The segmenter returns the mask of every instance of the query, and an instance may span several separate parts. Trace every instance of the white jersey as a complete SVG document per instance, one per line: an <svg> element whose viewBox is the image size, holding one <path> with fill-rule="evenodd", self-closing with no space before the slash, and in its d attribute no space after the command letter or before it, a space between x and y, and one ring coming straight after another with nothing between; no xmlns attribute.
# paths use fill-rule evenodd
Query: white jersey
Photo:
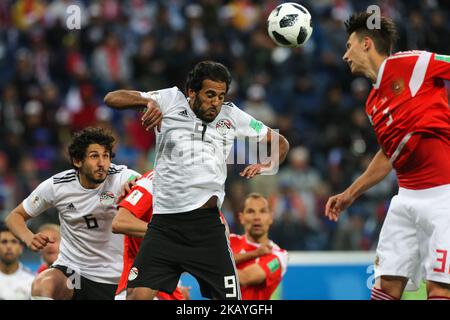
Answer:
<svg viewBox="0 0 450 320"><path fill-rule="evenodd" d="M157 151L155 164L154 189L154 214L175 213L187 212L199 208L212 196L218 196L219 208L223 202L225 194L224 186L227 174L226 160L231 151L235 138L253 138L259 141L266 137L268 129L262 122L258 121L231 103L225 102L215 120L209 123L204 123L195 114L190 107L187 99L177 87L145 93L142 95L154 99L159 104L163 117L160 133L156 132L156 145Z"/></svg>
<svg viewBox="0 0 450 320"><path fill-rule="evenodd" d="M19 262L19 268L15 273L11 274L5 274L0 271L0 300L29 300L31 297L31 290L32 282L35 277L32 272L25 268Z"/></svg>
<svg viewBox="0 0 450 320"><path fill-rule="evenodd" d="M102 283L117 284L121 276L123 252L123 235L112 233L112 221L116 213L116 199L120 196L122 185L132 176L141 176L136 172L124 166L118 166L111 163L106 180L97 189L85 189L80 183L75 169L65 171L55 175L40 184L23 202L24 209L32 217L37 216L49 208L54 207L58 210L61 227L61 236L60 253L54 264L66 266L90 280Z"/></svg>

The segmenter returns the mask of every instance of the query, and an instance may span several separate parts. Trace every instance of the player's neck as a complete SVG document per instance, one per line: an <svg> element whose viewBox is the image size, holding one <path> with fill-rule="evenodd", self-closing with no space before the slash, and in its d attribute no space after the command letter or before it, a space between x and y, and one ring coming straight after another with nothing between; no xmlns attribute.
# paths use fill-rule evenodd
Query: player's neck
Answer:
<svg viewBox="0 0 450 320"><path fill-rule="evenodd" d="M248 234L246 234L246 238L251 242L263 245L265 244L269 244L270 242L270 238L269 240L268 235L265 235L257 238L252 236Z"/></svg>
<svg viewBox="0 0 450 320"><path fill-rule="evenodd" d="M4 274L8 274L6 275L13 274L17 271L19 267L19 263L17 262L13 263L9 265L5 264L0 262L0 271Z"/></svg>
<svg viewBox="0 0 450 320"><path fill-rule="evenodd" d="M368 68L366 76L370 79L372 83L376 83L379 71L381 66L383 62L387 57L387 56L376 54L378 55L374 55L370 60L369 58L369 68Z"/></svg>
<svg viewBox="0 0 450 320"><path fill-rule="evenodd" d="M78 177L80 183L83 188L88 189L95 189L102 183L95 183L90 180L85 176L83 174L79 174Z"/></svg>

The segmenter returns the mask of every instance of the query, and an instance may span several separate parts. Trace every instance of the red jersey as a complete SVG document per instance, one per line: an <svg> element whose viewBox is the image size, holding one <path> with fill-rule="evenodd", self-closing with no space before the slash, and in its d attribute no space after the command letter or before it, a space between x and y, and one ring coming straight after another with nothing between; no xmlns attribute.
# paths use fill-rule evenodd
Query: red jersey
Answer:
<svg viewBox="0 0 450 320"><path fill-rule="evenodd" d="M271 242L272 248L272 253L254 259L248 260L237 265L237 269L241 270L252 264L257 263L264 271L266 275L266 279L262 284L249 286L241 286L242 298L244 300L269 300L272 294L280 283L287 269L287 251L279 248L275 243ZM244 235L240 236L231 233L230 238L230 245L234 254L240 253L244 253L256 250L261 245L249 241Z"/></svg>
<svg viewBox="0 0 450 320"><path fill-rule="evenodd" d="M435 166L431 169L421 163L413 165L409 162L413 160L416 148L425 136L431 139L439 139L445 148L443 156L450 151L450 112L444 79L450 80L450 56L445 56L423 51L409 51L397 53L387 58L380 67L376 81L370 93L366 103L366 111L373 126L380 145L389 158L398 176L400 186L412 189L422 189L444 184L450 183L450 163L437 161L429 165ZM429 156L435 152L429 147L436 143L429 139L421 148L427 150ZM436 180L436 174L429 175L430 171L445 173L445 177ZM411 173L415 174L415 179L408 177ZM423 173L417 172L422 169Z"/></svg>
<svg viewBox="0 0 450 320"><path fill-rule="evenodd" d="M140 178L133 187L128 195L119 203L118 207L123 207L125 208L138 218L146 222L150 222L153 211L152 201L153 185L153 171L149 171ZM124 239L124 262L122 274L117 288L116 295L126 289L128 280L128 277L142 241L142 238L132 237L125 235ZM157 298L161 300L184 300L183 296L180 290L178 288L170 295L163 292L157 293Z"/></svg>
<svg viewBox="0 0 450 320"><path fill-rule="evenodd" d="M39 274L44 271L48 269L49 267L46 263L42 263L39 267L37 271L37 274Z"/></svg>

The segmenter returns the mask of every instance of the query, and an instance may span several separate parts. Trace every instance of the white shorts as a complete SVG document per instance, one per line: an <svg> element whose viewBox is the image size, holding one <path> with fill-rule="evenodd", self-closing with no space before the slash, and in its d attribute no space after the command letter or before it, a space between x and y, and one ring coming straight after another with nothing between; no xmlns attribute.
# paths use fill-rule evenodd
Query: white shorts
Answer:
<svg viewBox="0 0 450 320"><path fill-rule="evenodd" d="M450 184L421 190L412 190L400 188L398 195L393 197L380 234L375 265L375 277L385 276L400 276L410 278L406 290L417 290L422 279L445 283L450 283Z"/></svg>
<svg viewBox="0 0 450 320"><path fill-rule="evenodd" d="M126 300L126 290L122 290L120 293L115 295L115 299L113 300Z"/></svg>

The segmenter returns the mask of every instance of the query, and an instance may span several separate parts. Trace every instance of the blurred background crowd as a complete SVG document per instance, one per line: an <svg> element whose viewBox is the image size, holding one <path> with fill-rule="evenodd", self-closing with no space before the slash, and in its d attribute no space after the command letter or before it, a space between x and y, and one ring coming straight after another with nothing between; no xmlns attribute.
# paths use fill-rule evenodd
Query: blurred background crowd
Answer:
<svg viewBox="0 0 450 320"><path fill-rule="evenodd" d="M382 13L393 18L398 25L401 37L396 50L424 49L445 54L450 54L450 0L371 1L329 0L299 1L312 13L314 31L310 40L304 47L293 49L276 48L267 35L265 18L280 1L268 0L203 0L199 1L177 0L146 1L142 0L0 0L0 221L42 181L54 174L70 167L66 152L71 133L87 126L103 126L111 129L117 138L116 157L113 162L126 165L142 173L153 167L155 137L141 128L138 112L116 112L104 106L103 99L106 92L121 88L147 91L176 86L183 90L186 74L198 61L209 59L220 61L229 67L233 76L233 82L227 99L271 127L279 130L291 143L291 152L277 175L260 177L247 181L238 176L239 167L229 166L226 201L222 209L233 232L241 232L237 218L243 198L250 192L259 192L269 197L275 216L270 238L287 250L373 250L391 197L397 190L397 182L393 174L358 200L336 224L323 218L324 207L329 195L341 192L364 170L379 146L363 109L371 84L364 79L353 77L341 58L344 53L347 36L343 23L353 11L365 10L369 4L379 5ZM66 25L69 5L78 5L81 15L81 29L69 30ZM35 231L42 223L59 221L56 212L51 211L33 220L31 226Z"/></svg>

